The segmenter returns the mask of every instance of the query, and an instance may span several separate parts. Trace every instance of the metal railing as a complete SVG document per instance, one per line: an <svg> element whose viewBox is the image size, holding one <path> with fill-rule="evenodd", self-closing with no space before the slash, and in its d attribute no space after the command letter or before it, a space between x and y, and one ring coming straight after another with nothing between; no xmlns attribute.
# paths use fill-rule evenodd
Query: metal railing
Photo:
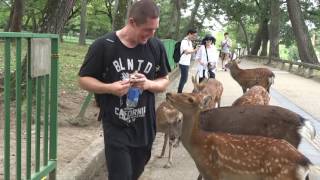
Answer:
<svg viewBox="0 0 320 180"><path fill-rule="evenodd" d="M314 71L320 71L320 65L316 64L312 64L303 62L299 62L291 60L287 60L276 58L272 58L271 60L281 65L280 69L285 69L285 65L288 65L288 69L286 69L290 72L294 72L293 67L293 66L297 66L295 73L303 76L308 78L312 78L314 75ZM260 60L268 61L270 57L262 56L248 55L245 57L249 58L262 59Z"/></svg>
<svg viewBox="0 0 320 180"><path fill-rule="evenodd" d="M1 57L4 63L3 100L0 99L0 106L2 100L4 112L4 122L3 133L3 149L3 173L0 173L0 179L8 180L17 179L40 179L49 176L50 180L55 179L56 175L57 157L57 103L58 81L58 35L52 34L18 33L0 32L0 38L4 44L4 57ZM45 56L42 48L33 44L36 39L44 39L48 41L49 60L47 64L43 65L42 60L38 55L39 53ZM36 71L43 66L50 66L48 72L32 75L32 71ZM26 56L22 60L23 49L26 49ZM35 59L39 59L36 63L35 64Z"/></svg>

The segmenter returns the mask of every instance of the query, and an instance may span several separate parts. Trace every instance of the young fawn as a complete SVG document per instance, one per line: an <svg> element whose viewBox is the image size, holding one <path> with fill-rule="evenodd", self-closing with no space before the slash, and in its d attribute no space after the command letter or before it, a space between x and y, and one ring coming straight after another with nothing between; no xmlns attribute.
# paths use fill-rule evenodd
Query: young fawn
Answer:
<svg viewBox="0 0 320 180"><path fill-rule="evenodd" d="M177 110L172 105L165 101L158 106L158 107L156 111L156 116L157 132L160 132L165 134L164 139L164 143L162 149L161 154L158 158L163 158L165 153L165 150L169 139L169 154L167 163L164 166L164 168L170 168L172 165L172 147L174 147L178 146L180 139L182 124L182 114Z"/></svg>
<svg viewBox="0 0 320 180"><path fill-rule="evenodd" d="M200 83L199 84L194 76L192 78L192 82L194 86L193 92L195 93L199 93L206 94L211 96L213 100L211 102L209 106L209 109L213 108L220 107L222 94L223 92L223 86L221 82L215 79L210 78L204 80Z"/></svg>

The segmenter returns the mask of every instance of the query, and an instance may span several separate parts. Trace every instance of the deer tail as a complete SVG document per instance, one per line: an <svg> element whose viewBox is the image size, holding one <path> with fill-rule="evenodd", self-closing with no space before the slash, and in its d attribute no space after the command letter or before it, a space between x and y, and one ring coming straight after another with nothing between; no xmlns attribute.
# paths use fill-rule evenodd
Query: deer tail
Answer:
<svg viewBox="0 0 320 180"><path fill-rule="evenodd" d="M276 77L272 76L268 78L268 83L271 84L269 85L274 84L274 78Z"/></svg>
<svg viewBox="0 0 320 180"><path fill-rule="evenodd" d="M315 128L310 120L304 119L303 117L299 117L302 118L303 123L304 124L300 127L299 132L300 135L308 140L312 140L311 141L315 138L316 134L316 132Z"/></svg>

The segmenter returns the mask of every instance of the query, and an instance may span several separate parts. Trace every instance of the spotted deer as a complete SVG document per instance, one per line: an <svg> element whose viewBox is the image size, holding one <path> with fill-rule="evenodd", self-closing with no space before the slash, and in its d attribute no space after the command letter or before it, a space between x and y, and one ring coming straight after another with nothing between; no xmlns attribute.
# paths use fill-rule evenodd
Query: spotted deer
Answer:
<svg viewBox="0 0 320 180"><path fill-rule="evenodd" d="M222 94L223 92L223 86L221 82L215 79L210 78L204 80L200 83L197 82L196 77L193 76L192 78L192 82L194 86L193 92L197 93L201 93L206 94L211 96L213 100L210 102L209 109L211 108L220 107Z"/></svg>
<svg viewBox="0 0 320 180"><path fill-rule="evenodd" d="M156 111L156 116L157 132L161 132L165 134L164 139L164 143L162 149L161 154L158 158L163 158L165 153L166 147L168 143L168 139L169 141L169 154L167 163L164 166L164 168L170 168L172 165L172 148L178 146L180 139L182 124L182 114L178 111L172 105L165 101L158 106L158 107Z"/></svg>
<svg viewBox="0 0 320 180"><path fill-rule="evenodd" d="M175 94L167 93L167 101L169 102L183 114L182 132L181 137L182 143L193 159L198 169L203 176L205 180L304 180L311 169L316 169L309 160L294 147L284 140L258 136L241 135L222 132L215 132L205 131L200 128L200 116L202 109L206 109L212 97L200 94L192 93L185 93Z"/></svg>
<svg viewBox="0 0 320 180"><path fill-rule="evenodd" d="M232 105L233 106L246 105L268 105L270 100L270 97L268 92L261 86L256 85L251 88L245 93L240 97L233 102Z"/></svg>
<svg viewBox="0 0 320 180"><path fill-rule="evenodd" d="M226 68L230 68L230 73L234 80L238 82L238 83L242 88L244 94L247 90L256 85L259 85L263 87L269 92L271 86L274 82L275 75L272 71L266 68L243 69L240 68L235 60L233 60L226 64Z"/></svg>

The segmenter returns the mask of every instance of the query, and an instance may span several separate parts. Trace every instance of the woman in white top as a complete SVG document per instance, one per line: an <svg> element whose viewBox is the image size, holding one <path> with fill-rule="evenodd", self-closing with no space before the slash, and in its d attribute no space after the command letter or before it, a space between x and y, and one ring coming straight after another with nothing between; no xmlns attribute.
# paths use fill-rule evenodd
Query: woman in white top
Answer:
<svg viewBox="0 0 320 180"><path fill-rule="evenodd" d="M215 78L215 74L217 67L218 62L219 54L215 46L216 39L211 35L206 35L202 41L201 45L196 55L196 60L198 63L197 73L199 78L199 82L200 82L205 78Z"/></svg>

